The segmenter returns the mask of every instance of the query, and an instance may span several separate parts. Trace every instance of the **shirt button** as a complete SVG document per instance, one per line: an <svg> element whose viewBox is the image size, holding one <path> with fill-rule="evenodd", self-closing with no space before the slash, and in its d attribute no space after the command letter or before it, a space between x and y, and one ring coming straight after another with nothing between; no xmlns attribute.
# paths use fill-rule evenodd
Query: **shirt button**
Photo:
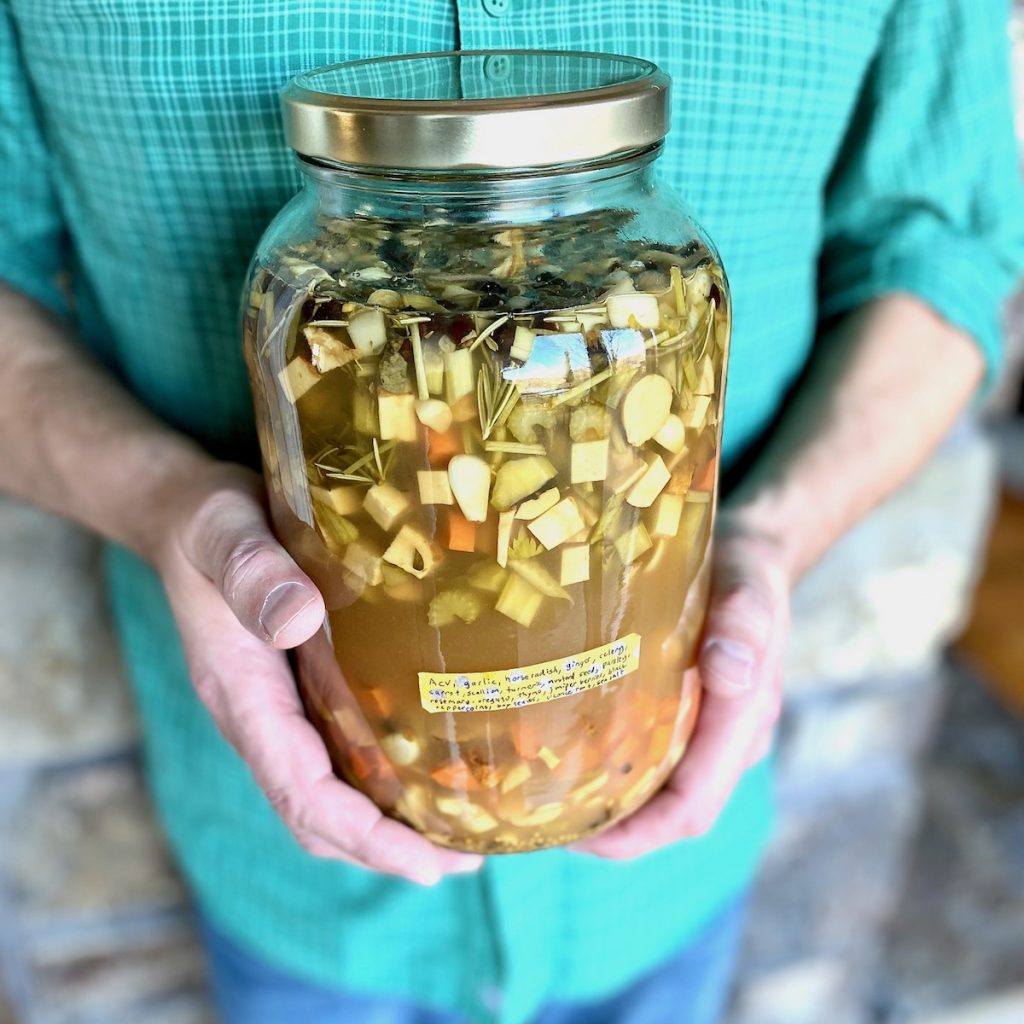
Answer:
<svg viewBox="0 0 1024 1024"><path fill-rule="evenodd" d="M509 57L505 54L491 54L486 59L484 63L484 73L486 78L492 81L503 81L509 76L511 68L511 62Z"/></svg>
<svg viewBox="0 0 1024 1024"><path fill-rule="evenodd" d="M482 0L482 5L485 11L490 15L494 17L500 17L506 12L509 6L510 0Z"/></svg>

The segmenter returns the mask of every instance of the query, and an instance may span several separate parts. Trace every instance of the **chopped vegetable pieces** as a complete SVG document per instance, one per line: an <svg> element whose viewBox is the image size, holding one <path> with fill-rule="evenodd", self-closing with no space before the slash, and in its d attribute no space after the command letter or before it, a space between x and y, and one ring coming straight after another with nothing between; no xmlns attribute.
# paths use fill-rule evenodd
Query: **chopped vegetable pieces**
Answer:
<svg viewBox="0 0 1024 1024"><path fill-rule="evenodd" d="M549 550L563 543L585 528L585 524L576 501L571 497L566 497L551 509L529 523L528 530Z"/></svg>
<svg viewBox="0 0 1024 1024"><path fill-rule="evenodd" d="M471 522L484 522L488 514L488 497L491 482L490 469L484 460L476 456L465 454L453 456L448 465L449 480L452 492L466 518Z"/></svg>

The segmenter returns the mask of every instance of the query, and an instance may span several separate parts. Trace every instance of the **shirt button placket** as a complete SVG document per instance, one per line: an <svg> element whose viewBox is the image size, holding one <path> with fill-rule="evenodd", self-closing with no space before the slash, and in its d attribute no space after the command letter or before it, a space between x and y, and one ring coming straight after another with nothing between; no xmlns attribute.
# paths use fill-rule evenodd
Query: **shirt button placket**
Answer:
<svg viewBox="0 0 1024 1024"><path fill-rule="evenodd" d="M510 0L481 0L482 6L486 13L495 18L500 18L508 11L510 4Z"/></svg>

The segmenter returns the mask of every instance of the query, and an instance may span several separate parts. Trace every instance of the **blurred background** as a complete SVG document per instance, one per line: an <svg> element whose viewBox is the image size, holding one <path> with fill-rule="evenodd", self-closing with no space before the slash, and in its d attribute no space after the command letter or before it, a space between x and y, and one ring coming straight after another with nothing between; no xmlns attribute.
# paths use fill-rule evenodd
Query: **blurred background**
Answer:
<svg viewBox="0 0 1024 1024"><path fill-rule="evenodd" d="M795 597L795 628L788 661L788 702L779 742L781 825L760 878L728 1024L1018 1024L1024 1020L1024 295L1006 311L1012 348L1001 386L984 409L962 422L924 470L844 541L801 585ZM181 886L164 848L140 777L137 728L104 608L95 542L59 520L0 498L0 701L0 1024L212 1024L199 953ZM1019 99L1018 134L1024 144L1024 0L1018 0L1012 25Z"/></svg>

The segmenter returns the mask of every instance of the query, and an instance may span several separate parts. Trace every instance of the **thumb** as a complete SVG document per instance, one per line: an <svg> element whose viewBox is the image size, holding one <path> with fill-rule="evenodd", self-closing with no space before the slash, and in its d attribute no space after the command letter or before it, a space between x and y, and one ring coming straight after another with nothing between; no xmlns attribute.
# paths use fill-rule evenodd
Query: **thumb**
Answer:
<svg viewBox="0 0 1024 1024"><path fill-rule="evenodd" d="M205 499L190 521L183 538L183 547L190 562L216 585L239 622L254 635L278 648L292 648L309 639L322 626L325 614L324 602L316 587L273 536L256 492L230 486L217 491Z"/></svg>
<svg viewBox="0 0 1024 1024"><path fill-rule="evenodd" d="M723 540L715 553L711 592L700 655L700 671L705 687L711 692L724 697L745 695L756 687L776 647L776 635L786 627L787 585L784 574L771 549L749 538L727 538Z"/></svg>

